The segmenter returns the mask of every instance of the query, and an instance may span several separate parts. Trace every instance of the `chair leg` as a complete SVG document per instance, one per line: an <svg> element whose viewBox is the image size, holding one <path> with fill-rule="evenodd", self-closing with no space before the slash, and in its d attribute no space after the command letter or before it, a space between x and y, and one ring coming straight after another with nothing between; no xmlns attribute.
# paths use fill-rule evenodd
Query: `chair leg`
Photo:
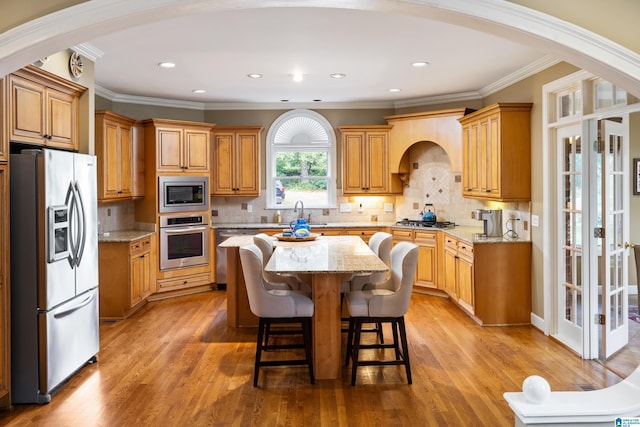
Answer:
<svg viewBox="0 0 640 427"><path fill-rule="evenodd" d="M259 318L259 325L257 341L256 350L255 362L254 369L254 377L253 386L257 387L261 357L261 353L263 344L265 323L269 324L263 318Z"/></svg>
<svg viewBox="0 0 640 427"><path fill-rule="evenodd" d="M309 370L310 380L311 384L314 384L315 379L313 366L312 349L312 337L311 318L306 318L302 320L303 337L305 349L305 355Z"/></svg>
<svg viewBox="0 0 640 427"><path fill-rule="evenodd" d="M362 319L359 318L355 320L354 329L355 329L354 334L353 350L352 359L352 377L351 382L352 386L356 386L356 377L359 358L359 354L361 334L362 324Z"/></svg>
<svg viewBox="0 0 640 427"><path fill-rule="evenodd" d="M395 354L396 360L400 360L401 354L399 346L400 342L398 338L398 331L399 323L397 320L393 320L392 323L392 327L393 339Z"/></svg>
<svg viewBox="0 0 640 427"><path fill-rule="evenodd" d="M344 366L348 366L352 355L352 348L353 340L354 326L355 322L354 319L350 318L349 321L348 333L347 342L346 354L345 358L345 362Z"/></svg>
<svg viewBox="0 0 640 427"><path fill-rule="evenodd" d="M401 316L398 321L400 329L400 335L402 342L402 346L407 378L408 384L412 384L412 381L410 365L409 354L405 326L404 318L405 317Z"/></svg>
<svg viewBox="0 0 640 427"><path fill-rule="evenodd" d="M377 325L377 332L380 342L380 344L384 344L384 338L382 326L382 322L378 322Z"/></svg>

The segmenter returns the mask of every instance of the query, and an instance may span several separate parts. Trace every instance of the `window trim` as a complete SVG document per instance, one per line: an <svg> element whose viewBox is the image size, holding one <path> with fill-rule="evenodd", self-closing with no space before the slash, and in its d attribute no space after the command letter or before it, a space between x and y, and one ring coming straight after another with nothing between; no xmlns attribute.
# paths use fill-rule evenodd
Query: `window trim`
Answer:
<svg viewBox="0 0 640 427"><path fill-rule="evenodd" d="M335 132L332 126L326 118L319 113L311 110L303 109L295 109L284 113L274 120L268 131L266 139L266 209L277 209L281 210L293 208L276 204L274 183L276 175L274 158L277 151L294 151L290 148L300 148L296 151L314 151L320 148L328 150L328 165L327 169L328 191L328 205L321 205L309 206L309 208L336 208L336 200L337 188L336 181L337 162L336 145L337 145ZM327 144L318 145L316 149L312 144L303 145L299 144L289 146L288 150L279 150L280 145L275 145L275 138L279 130L284 124L297 117L306 117L318 123L323 129L327 136Z"/></svg>

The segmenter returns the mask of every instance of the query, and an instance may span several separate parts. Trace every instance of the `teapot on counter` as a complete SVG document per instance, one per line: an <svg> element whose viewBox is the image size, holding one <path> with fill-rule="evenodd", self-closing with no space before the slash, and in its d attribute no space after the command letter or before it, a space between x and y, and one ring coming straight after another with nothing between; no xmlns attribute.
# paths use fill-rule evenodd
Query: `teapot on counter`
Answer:
<svg viewBox="0 0 640 427"><path fill-rule="evenodd" d="M299 219L291 221L290 223L290 227L293 231L294 233L299 230L304 229L308 231L310 231L310 227L304 218L299 218Z"/></svg>
<svg viewBox="0 0 640 427"><path fill-rule="evenodd" d="M428 204L425 204L423 209L420 213L422 221L436 222L437 218L435 214L432 210L434 205L430 203L426 203Z"/></svg>

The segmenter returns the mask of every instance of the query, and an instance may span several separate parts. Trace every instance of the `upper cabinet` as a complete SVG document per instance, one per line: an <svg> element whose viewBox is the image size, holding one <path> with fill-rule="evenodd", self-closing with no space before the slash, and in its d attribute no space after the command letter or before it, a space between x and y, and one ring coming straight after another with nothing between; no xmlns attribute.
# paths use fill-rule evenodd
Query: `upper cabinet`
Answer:
<svg viewBox="0 0 640 427"><path fill-rule="evenodd" d="M117 114L109 111L97 111L95 115L95 144L98 161L98 200L103 201L127 199L132 198L134 153L133 148L133 128L135 120Z"/></svg>
<svg viewBox="0 0 640 427"><path fill-rule="evenodd" d="M397 176L392 176L389 172L389 130L393 127L386 125L379 125L375 126L343 126L339 128L342 134L342 149L343 157L342 186L343 194L358 195L380 195L402 192L402 184Z"/></svg>
<svg viewBox="0 0 640 427"><path fill-rule="evenodd" d="M5 83L8 122L7 127L10 141L41 145L77 151L78 145L79 97L87 89L76 84L31 66L29 66L8 76Z"/></svg>
<svg viewBox="0 0 640 427"><path fill-rule="evenodd" d="M213 155L213 170L212 177L211 194L215 196L258 196L260 188L260 170L259 166L260 156L260 136L262 127L256 126L242 126L238 127L216 126L214 130Z"/></svg>
<svg viewBox="0 0 640 427"><path fill-rule="evenodd" d="M499 103L487 107L458 119L462 126L463 137L462 166L462 188L464 197L500 201L529 201L531 197L531 164L530 119L531 103Z"/></svg>
<svg viewBox="0 0 640 427"><path fill-rule="evenodd" d="M156 173L188 173L201 174L210 172L210 150L211 132L213 125L204 123L188 122L174 120L154 119L144 120L144 136L146 140L153 138L155 142L156 166Z"/></svg>

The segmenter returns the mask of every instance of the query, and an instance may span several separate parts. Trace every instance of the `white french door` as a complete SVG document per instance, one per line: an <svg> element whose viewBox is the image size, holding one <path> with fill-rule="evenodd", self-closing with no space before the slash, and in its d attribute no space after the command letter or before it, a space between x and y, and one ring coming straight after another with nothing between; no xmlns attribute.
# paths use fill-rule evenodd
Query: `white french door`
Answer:
<svg viewBox="0 0 640 427"><path fill-rule="evenodd" d="M584 262L583 243L585 239L585 231L583 227L583 200L585 200L586 190L583 186L584 165L590 164L584 158L586 154L582 142L582 129L580 124L559 128L556 135L557 159L557 230L558 263L556 283L557 330L555 336L565 344L578 353L582 354L585 339L584 320L587 315L585 301L584 283L589 273L588 264Z"/></svg>
<svg viewBox="0 0 640 427"><path fill-rule="evenodd" d="M595 121L591 127L591 133L596 132L599 143L595 164L596 196L596 208L597 214L594 218L594 247L598 249L592 252L593 271L598 280L598 286L592 288L593 306L602 324L600 331L594 330L592 337L594 342L599 342L598 357L605 360L628 343L629 335L628 302L628 280L629 200L628 160L628 116Z"/></svg>

